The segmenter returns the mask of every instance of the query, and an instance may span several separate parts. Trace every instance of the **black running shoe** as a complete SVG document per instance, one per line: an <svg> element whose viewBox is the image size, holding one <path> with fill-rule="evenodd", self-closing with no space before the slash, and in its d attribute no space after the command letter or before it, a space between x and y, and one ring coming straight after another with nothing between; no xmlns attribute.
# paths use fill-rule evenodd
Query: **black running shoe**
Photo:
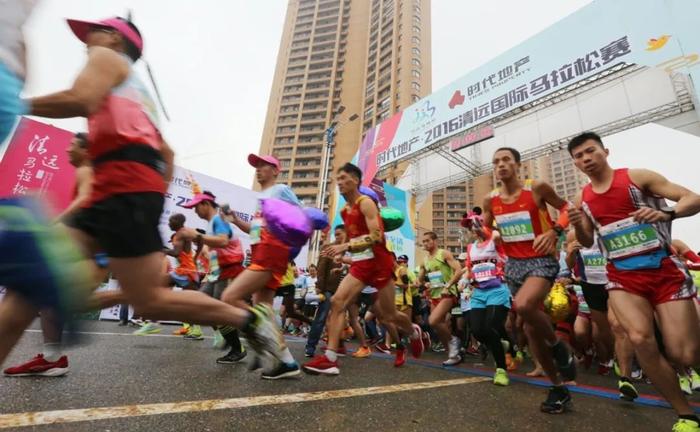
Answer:
<svg viewBox="0 0 700 432"><path fill-rule="evenodd" d="M568 390L565 386L551 386L547 398L541 405L541 411L550 414L559 414L570 408L572 399Z"/></svg>
<svg viewBox="0 0 700 432"><path fill-rule="evenodd" d="M233 350L224 356L216 359L216 364L234 364L239 362L244 359L247 355L247 351L235 351Z"/></svg>
<svg viewBox="0 0 700 432"><path fill-rule="evenodd" d="M564 342L559 341L554 345L552 347L552 351L553 359L558 370L562 377L566 381L574 381L576 378L576 366L574 357Z"/></svg>
<svg viewBox="0 0 700 432"><path fill-rule="evenodd" d="M299 366L296 362L292 364L288 364L281 361L273 370L264 372L261 376L262 379L273 380L295 377L301 374L301 371Z"/></svg>

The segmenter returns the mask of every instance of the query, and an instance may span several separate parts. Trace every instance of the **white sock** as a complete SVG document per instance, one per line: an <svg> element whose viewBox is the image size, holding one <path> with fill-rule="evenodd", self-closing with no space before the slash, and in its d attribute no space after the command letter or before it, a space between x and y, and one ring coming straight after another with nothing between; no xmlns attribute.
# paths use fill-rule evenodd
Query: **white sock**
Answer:
<svg viewBox="0 0 700 432"><path fill-rule="evenodd" d="M325 351L325 355L329 361L333 362L337 361L337 355L336 351L328 349Z"/></svg>
<svg viewBox="0 0 700 432"><path fill-rule="evenodd" d="M43 352L45 360L50 362L54 362L58 361L61 356L62 356L61 343L44 343L44 347Z"/></svg>
<svg viewBox="0 0 700 432"><path fill-rule="evenodd" d="M290 351L288 347L282 351L282 357L281 359L284 363L289 364L295 364L296 362Z"/></svg>

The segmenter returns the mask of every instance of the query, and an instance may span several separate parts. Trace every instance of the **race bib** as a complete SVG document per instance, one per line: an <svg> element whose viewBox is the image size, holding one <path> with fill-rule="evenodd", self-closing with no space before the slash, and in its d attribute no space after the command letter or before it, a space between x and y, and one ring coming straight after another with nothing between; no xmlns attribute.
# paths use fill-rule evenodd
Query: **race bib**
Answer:
<svg viewBox="0 0 700 432"><path fill-rule="evenodd" d="M473 279L477 282L485 282L494 279L498 276L497 273L497 268L495 264L490 262L486 262L473 265L472 268Z"/></svg>
<svg viewBox="0 0 700 432"><path fill-rule="evenodd" d="M250 238L251 245L259 243L261 240L261 235L263 224L263 218L253 218L251 222L249 234Z"/></svg>
<svg viewBox="0 0 700 432"><path fill-rule="evenodd" d="M374 257L373 249L371 247L364 250L355 252L351 252L351 258L352 262L356 262L368 260L373 259ZM365 236L362 236L351 239L350 243L351 245L355 242L364 240Z"/></svg>
<svg viewBox="0 0 700 432"><path fill-rule="evenodd" d="M659 249L661 245L656 229L650 224L640 224L631 217L606 225L600 229L600 234L611 260L620 260L635 255L639 255Z"/></svg>
<svg viewBox="0 0 700 432"><path fill-rule="evenodd" d="M431 288L431 290L444 287L445 284L443 280L443 276L441 271L436 271L432 272L429 272L427 275Z"/></svg>
<svg viewBox="0 0 700 432"><path fill-rule="evenodd" d="M530 241L535 239L534 229L532 223L531 217L529 211L522 211L518 212L510 213L495 216L500 234L504 242L511 242Z"/></svg>

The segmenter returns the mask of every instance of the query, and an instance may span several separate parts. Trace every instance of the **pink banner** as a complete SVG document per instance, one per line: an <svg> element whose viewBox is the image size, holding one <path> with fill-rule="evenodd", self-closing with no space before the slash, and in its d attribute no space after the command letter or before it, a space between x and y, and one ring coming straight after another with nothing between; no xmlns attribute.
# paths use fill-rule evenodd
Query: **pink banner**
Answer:
<svg viewBox="0 0 700 432"><path fill-rule="evenodd" d="M74 134L68 131L26 118L22 118L10 142L4 157L0 163L0 197L16 196L31 193L38 194L46 197L49 203L58 213L69 205L73 197L75 170L71 164L66 151Z"/></svg>

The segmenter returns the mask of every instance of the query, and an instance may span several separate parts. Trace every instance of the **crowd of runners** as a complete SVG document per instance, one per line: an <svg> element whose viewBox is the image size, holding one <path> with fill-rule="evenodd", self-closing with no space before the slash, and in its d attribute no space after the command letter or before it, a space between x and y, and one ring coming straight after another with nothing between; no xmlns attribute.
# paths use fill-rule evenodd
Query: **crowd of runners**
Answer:
<svg viewBox="0 0 700 432"><path fill-rule="evenodd" d="M577 368L595 365L599 374L616 373L621 399L632 401L639 396L633 381L644 375L679 415L673 431L700 431L700 423L684 395L700 388L700 376L692 369L700 363L700 337L697 293L692 274L700 259L687 244L671 238L671 221L700 212L700 196L648 169L611 168L602 138L588 131L570 140L568 150L577 168L591 180L572 203L562 198L545 182L519 178L520 153L512 148L499 148L491 159L499 186L462 219L471 236L467 249L457 256L439 247L441 240L434 232L420 233L426 258L411 264L406 256L396 256L387 248L384 225L377 202L361 192L363 172L350 162L337 169L335 181L346 203L341 212L343 224L329 228L319 260L302 273L293 263L298 250L269 228L262 203L249 223L207 191L197 191L186 206L208 223L206 231L189 228L183 214L173 214L169 221L173 234L165 247L158 230L165 194L172 175L174 154L160 133L156 104L132 67L142 54L143 38L129 19L113 18L93 22L68 20L71 30L88 47L86 63L69 89L31 99L19 99L26 71L21 27L33 2L2 2L0 14L0 143L11 131L17 116L25 114L51 118L87 117L88 133L76 135L68 151L77 174L74 202L56 220L50 220L38 199L27 196L0 199L0 283L8 289L0 307L0 364L39 314L45 342L43 352L28 362L5 370L6 376L63 375L70 369L62 347L63 331L75 311L121 304L133 306L141 336L159 332L158 319L185 322L177 332L186 339L201 340L211 326L216 347L229 350L215 361L226 364L244 361L264 379L298 378L301 373L339 375L343 362L362 361L374 351L394 355L394 367L404 366L408 352L417 359L427 350L444 353L444 367L455 367L467 356L492 357L495 386L509 386L509 372L520 370L527 355L536 366L528 375L546 377L552 384L539 409L552 414L565 412L572 400L568 387L576 384ZM292 189L277 181L281 165L273 155L249 155L248 161L255 170L261 198L302 206ZM286 345L283 331L306 338L305 363L298 362ZM108 273L120 283L118 292L93 292ZM248 261L233 226L250 235L253 250ZM272 307L277 296L283 298L279 315ZM127 306L121 323L129 322Z"/></svg>

